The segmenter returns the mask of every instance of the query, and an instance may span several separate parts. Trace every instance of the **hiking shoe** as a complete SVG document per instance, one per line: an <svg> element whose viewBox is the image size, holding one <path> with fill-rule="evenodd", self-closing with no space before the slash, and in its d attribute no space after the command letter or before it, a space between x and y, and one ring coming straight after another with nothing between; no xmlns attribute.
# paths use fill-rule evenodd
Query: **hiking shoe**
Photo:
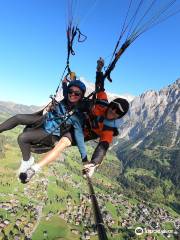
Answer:
<svg viewBox="0 0 180 240"><path fill-rule="evenodd" d="M30 168L34 163L34 157L31 156L29 160L27 161L22 160L21 163L20 167L18 171L19 174L26 172L26 170Z"/></svg>
<svg viewBox="0 0 180 240"><path fill-rule="evenodd" d="M24 172L20 173L19 178L21 181L21 183L26 184L24 183L28 183L35 174L35 170L31 168L30 168L25 171L27 172Z"/></svg>

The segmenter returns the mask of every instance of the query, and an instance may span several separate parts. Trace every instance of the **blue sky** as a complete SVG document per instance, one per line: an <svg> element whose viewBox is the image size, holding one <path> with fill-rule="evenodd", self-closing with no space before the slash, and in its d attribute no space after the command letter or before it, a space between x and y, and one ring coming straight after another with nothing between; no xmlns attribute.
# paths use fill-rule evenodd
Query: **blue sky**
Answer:
<svg viewBox="0 0 180 240"><path fill-rule="evenodd" d="M0 81L1 85L0 90L0 100L5 101L12 101L17 103L41 105L47 102L49 95L54 93L56 89L65 66L67 54L66 37L67 13L67 0L0 0ZM108 91L120 94L127 93L134 95L138 95L150 89L159 90L163 87L170 84L180 77L179 57L180 55L180 13L158 25L145 33L131 45L120 59L112 73L113 83L106 82L106 87ZM74 49L77 54L71 58L71 69L81 76L94 83L95 75L96 61L98 57L102 56L107 63L111 56L121 30L122 24L122 20L127 9L126 0L79 0L79 5L77 5L76 14L81 21L79 26L82 32L88 37L85 43L75 45Z"/></svg>

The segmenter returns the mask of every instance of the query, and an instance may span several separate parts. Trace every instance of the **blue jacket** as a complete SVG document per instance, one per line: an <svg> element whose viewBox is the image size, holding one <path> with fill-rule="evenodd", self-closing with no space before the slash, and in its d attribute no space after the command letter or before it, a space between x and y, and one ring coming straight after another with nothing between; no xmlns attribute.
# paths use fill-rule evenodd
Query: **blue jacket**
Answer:
<svg viewBox="0 0 180 240"><path fill-rule="evenodd" d="M44 121L44 128L46 132L51 133L54 135L59 136L61 135L60 130L60 124L61 124L63 120L61 117L62 115L62 117L66 114L68 114L67 106L65 100L61 100L57 106L56 104L55 110L51 112L48 112ZM83 132L82 127L84 120L83 115L77 110L75 110L75 113L66 120L66 123L72 125L74 129L74 132L75 140L77 144L79 151L83 160L87 155L84 140L84 136Z"/></svg>

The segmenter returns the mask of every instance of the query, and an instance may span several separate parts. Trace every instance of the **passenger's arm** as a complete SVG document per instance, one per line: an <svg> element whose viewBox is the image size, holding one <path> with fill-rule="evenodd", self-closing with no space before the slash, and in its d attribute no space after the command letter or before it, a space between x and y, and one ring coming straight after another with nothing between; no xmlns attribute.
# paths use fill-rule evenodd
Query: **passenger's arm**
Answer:
<svg viewBox="0 0 180 240"><path fill-rule="evenodd" d="M87 155L86 148L84 140L84 136L83 131L81 124L81 122L77 119L79 118L76 118L73 123L74 131L75 140L78 148L81 155L82 161L87 161Z"/></svg>

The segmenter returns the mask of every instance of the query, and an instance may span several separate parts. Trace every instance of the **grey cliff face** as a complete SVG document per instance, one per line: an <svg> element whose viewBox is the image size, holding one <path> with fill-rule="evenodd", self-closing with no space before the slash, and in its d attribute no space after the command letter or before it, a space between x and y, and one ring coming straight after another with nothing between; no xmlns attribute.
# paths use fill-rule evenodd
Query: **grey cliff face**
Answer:
<svg viewBox="0 0 180 240"><path fill-rule="evenodd" d="M139 144L147 137L153 133L161 130L162 129L166 130L171 132L171 144L179 143L179 138L178 140L179 135L180 119L180 78L177 81L165 88L164 88L158 92L151 90L144 93L137 97L131 102L130 106L130 110L127 116L126 115L122 121L123 123L120 129L120 134L119 138L126 138L127 140L131 140L135 139L139 141ZM165 129L164 126L168 126Z"/></svg>

